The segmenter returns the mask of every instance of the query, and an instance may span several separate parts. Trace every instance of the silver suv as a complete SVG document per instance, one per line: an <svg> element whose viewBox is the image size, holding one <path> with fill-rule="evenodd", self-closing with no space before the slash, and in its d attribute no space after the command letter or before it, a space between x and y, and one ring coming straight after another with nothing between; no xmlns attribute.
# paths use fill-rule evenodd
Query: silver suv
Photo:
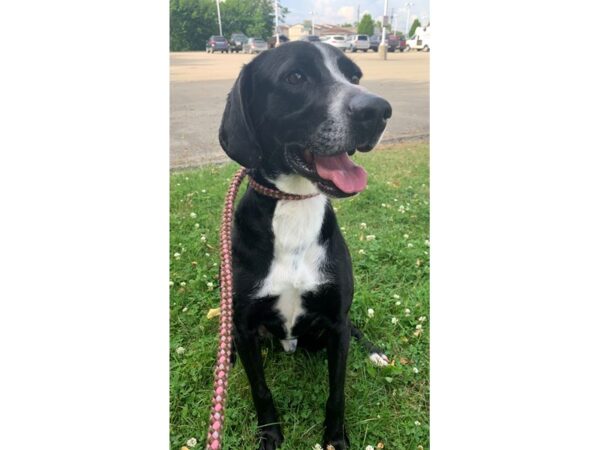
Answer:
<svg viewBox="0 0 600 450"><path fill-rule="evenodd" d="M370 41L367 35L360 34L358 35L354 35L349 37L348 43L348 47L350 51L355 52L358 50L362 50L363 52L367 52L370 47Z"/></svg>

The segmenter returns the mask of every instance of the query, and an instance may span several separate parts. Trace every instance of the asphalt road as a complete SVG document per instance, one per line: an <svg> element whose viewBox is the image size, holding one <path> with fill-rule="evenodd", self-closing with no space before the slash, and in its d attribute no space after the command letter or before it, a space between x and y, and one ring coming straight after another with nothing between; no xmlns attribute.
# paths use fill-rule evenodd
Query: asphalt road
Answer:
<svg viewBox="0 0 600 450"><path fill-rule="evenodd" d="M179 169L199 166L213 162L221 162L228 159L218 143L218 130L227 95L243 64L251 59L251 55L233 54L207 54L203 52L171 53L170 112L170 169ZM386 62L373 53L348 54L363 69L364 77L361 84L371 91L384 97L392 104L393 112L382 141L383 143L406 139L428 137L429 133L429 53L412 53L390 53Z"/></svg>

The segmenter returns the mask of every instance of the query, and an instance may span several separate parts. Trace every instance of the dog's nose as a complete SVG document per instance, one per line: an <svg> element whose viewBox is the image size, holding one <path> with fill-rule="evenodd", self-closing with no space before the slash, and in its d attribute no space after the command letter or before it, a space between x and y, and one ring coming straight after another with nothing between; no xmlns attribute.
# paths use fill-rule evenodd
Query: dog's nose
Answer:
<svg viewBox="0 0 600 450"><path fill-rule="evenodd" d="M353 97L348 104L349 113L352 119L359 122L385 119L389 119L392 114L392 108L389 102L378 96L371 94L362 93Z"/></svg>

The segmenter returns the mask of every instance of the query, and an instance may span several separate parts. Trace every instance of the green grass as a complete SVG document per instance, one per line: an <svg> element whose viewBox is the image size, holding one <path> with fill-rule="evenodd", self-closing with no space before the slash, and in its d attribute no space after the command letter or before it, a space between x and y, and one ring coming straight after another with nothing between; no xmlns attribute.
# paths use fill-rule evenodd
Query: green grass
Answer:
<svg viewBox="0 0 600 450"><path fill-rule="evenodd" d="M357 197L334 202L340 226L344 232L353 259L356 289L351 318L373 342L383 347L395 365L385 368L373 367L362 349L353 341L348 361L346 392L346 421L353 450L382 442L388 450L428 449L429 442L429 146L423 143L413 143L356 155L355 159L369 172L369 188ZM218 278L218 233L222 202L231 176L237 169L237 165L230 164L171 174L170 256L171 296L170 303L171 337L171 448L179 450L191 436L198 440L197 448L203 449L212 389L212 370L217 342L218 319L207 320L206 312L219 305ZM298 351L292 356L285 355L275 344L263 349L267 381L279 412L285 438L283 450L311 450L316 443L321 443L325 401L328 393L326 356L324 352L309 354ZM229 450L256 450L256 420L248 383L242 366L239 362L232 369L225 430L224 449ZM374 309L374 317L368 317L368 308ZM423 332L414 335L420 323ZM181 354L176 351L180 346L186 350Z"/></svg>

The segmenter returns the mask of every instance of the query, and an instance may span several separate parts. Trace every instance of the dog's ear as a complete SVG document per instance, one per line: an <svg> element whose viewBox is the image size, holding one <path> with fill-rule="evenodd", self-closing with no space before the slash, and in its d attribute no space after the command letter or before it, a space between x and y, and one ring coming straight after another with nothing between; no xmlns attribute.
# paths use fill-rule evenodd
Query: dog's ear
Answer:
<svg viewBox="0 0 600 450"><path fill-rule="evenodd" d="M241 71L232 89L229 94L219 130L219 140L221 146L230 158L247 168L254 168L258 167L262 155L260 147L256 139L254 127L248 109L248 105L252 94L251 71L252 67L246 64Z"/></svg>

